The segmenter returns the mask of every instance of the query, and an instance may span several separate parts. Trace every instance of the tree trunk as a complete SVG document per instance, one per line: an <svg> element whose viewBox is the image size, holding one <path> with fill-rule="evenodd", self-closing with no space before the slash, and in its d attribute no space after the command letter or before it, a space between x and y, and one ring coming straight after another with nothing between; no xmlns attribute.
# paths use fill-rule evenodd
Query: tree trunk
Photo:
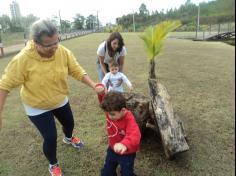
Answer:
<svg viewBox="0 0 236 176"><path fill-rule="evenodd" d="M170 158L177 153L183 152L189 150L189 147L185 139L186 135L185 131L184 130L183 124L179 118L179 117L175 115L173 109L172 105L170 101L170 97L165 87L157 82L155 79L150 79L148 80L149 86L151 99L151 103L150 104L154 112L149 114L153 114L154 123L158 125L158 129L160 133L161 138L165 153L168 159L169 158Z"/></svg>
<svg viewBox="0 0 236 176"><path fill-rule="evenodd" d="M153 58L150 62L149 69L149 78L154 79L156 79L155 68L155 61Z"/></svg>

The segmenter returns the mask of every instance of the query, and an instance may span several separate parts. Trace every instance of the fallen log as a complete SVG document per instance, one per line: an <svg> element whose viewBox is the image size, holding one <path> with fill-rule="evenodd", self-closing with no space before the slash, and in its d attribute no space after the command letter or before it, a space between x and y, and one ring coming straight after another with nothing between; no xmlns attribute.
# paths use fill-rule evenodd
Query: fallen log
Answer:
<svg viewBox="0 0 236 176"><path fill-rule="evenodd" d="M160 133L162 144L166 155L169 159L173 157L175 154L183 152L184 152L190 149L185 139L186 135L183 124L179 117L175 114L170 100L170 96L168 93L166 88L161 84L157 83L156 79L150 79L148 80L150 93L151 98L150 109L153 109L153 113L152 113L155 124L158 126L158 130Z"/></svg>
<svg viewBox="0 0 236 176"><path fill-rule="evenodd" d="M161 84L157 84L155 80L149 80L149 84L150 92L151 97L148 97L141 94L135 93L122 93L126 99L127 109L131 110L135 117L140 129L142 133L148 128L151 129L161 137L162 144L167 158L170 159L176 154L189 150L189 147L186 141L186 134L183 123L178 115L174 111L170 99L170 97L165 87Z"/></svg>

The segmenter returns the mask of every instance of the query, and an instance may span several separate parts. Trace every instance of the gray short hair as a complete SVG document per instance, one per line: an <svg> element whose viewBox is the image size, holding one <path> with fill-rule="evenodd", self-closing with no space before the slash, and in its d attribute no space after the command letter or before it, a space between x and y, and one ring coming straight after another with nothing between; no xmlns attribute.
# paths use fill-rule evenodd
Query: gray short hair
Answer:
<svg viewBox="0 0 236 176"><path fill-rule="evenodd" d="M39 43L41 42L41 38L44 36L52 37L54 35L58 33L57 27L49 20L39 20L35 22L34 22L31 27L31 38L32 38L34 42Z"/></svg>

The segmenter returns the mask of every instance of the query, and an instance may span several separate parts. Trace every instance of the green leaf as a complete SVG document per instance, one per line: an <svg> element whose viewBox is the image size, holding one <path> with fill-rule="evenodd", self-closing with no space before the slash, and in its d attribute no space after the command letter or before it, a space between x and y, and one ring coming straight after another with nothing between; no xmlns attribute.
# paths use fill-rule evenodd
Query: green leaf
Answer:
<svg viewBox="0 0 236 176"><path fill-rule="evenodd" d="M180 21L166 21L162 22L157 25L148 27L140 36L140 38L144 41L144 45L146 53L148 57L148 59L152 60L153 59L160 53L163 47L164 40L165 40L169 32L170 32L181 26L181 25Z"/></svg>

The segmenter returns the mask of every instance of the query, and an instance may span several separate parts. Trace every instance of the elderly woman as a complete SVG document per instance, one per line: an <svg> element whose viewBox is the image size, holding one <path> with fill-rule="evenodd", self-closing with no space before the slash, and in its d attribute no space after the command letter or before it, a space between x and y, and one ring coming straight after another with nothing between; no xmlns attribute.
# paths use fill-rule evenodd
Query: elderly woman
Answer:
<svg viewBox="0 0 236 176"><path fill-rule="evenodd" d="M123 39L120 33L119 32L115 32L111 34L108 39L100 44L97 50L98 59L97 60L97 67L98 75L100 82L101 82L104 76L109 70L108 66L109 62L113 61L118 63L119 65L119 71L122 72L123 72L124 62L125 57L127 53L125 48Z"/></svg>
<svg viewBox="0 0 236 176"><path fill-rule="evenodd" d="M6 68L4 74L0 80L0 129L1 127L1 113L7 96L10 91L17 86L21 86L20 95L27 115L43 137L43 151L49 162L49 170L52 176L61 176L62 172L58 164L58 161L56 156L57 140L57 133L54 116L59 121L63 128L64 135L63 142L67 144L71 144L74 148L79 148L83 146L83 142L77 137L73 135L74 121L68 98L69 93L67 80L68 74L77 80L81 81L96 91L96 93L103 91L101 87L96 87L96 85L90 78L85 71L79 64L71 51L59 44L57 28L49 21L45 20L39 20L32 25L31 29L32 41L29 41L24 49L12 59Z"/></svg>

